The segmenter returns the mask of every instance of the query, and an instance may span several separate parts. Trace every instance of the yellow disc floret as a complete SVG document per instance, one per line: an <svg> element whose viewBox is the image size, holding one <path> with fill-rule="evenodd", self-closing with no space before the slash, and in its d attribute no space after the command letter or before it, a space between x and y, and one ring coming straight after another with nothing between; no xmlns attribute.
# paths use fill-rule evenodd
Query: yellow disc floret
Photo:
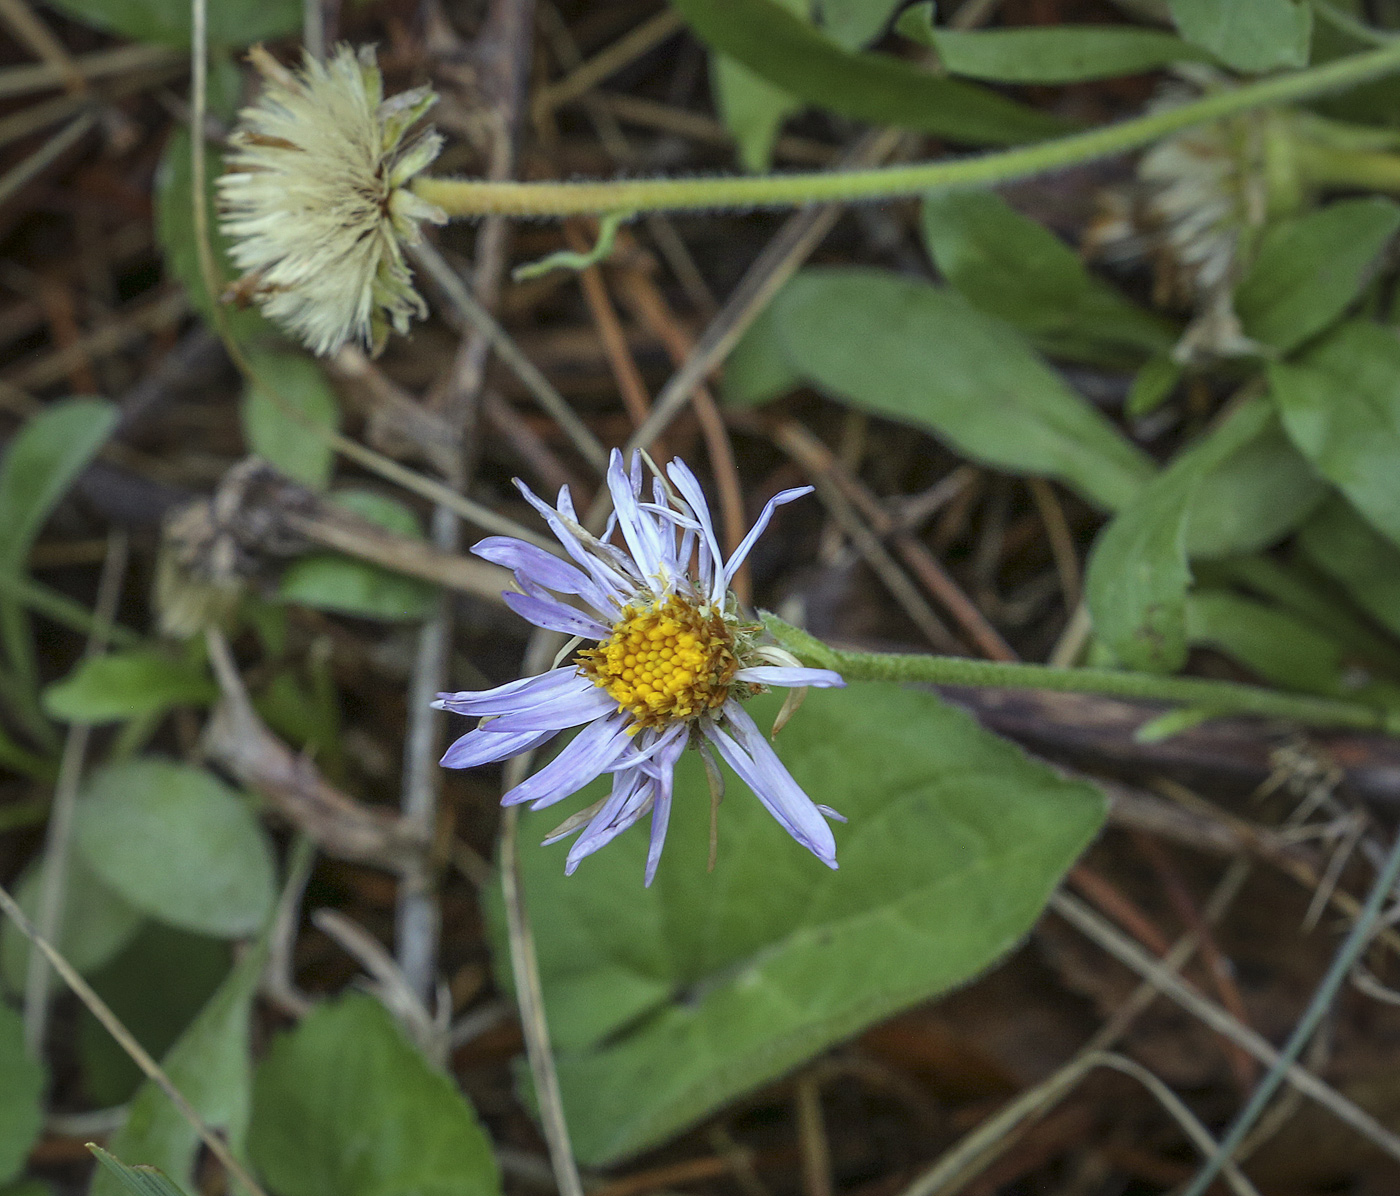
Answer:
<svg viewBox="0 0 1400 1196"><path fill-rule="evenodd" d="M644 609L629 605L620 613L611 638L596 648L579 652L580 670L617 702L620 710L633 714L637 727L658 726L695 717L721 706L728 696L738 665L731 630L720 613L708 607L700 608L675 595Z"/></svg>

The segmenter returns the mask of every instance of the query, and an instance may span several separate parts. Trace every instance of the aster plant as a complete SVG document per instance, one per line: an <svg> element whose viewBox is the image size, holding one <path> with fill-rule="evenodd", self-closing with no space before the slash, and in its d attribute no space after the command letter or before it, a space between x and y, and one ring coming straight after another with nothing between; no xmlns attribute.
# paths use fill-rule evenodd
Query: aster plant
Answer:
<svg viewBox="0 0 1400 1196"><path fill-rule="evenodd" d="M429 177L425 172L442 147L435 132L408 134L437 98L423 86L386 100L372 48L339 47L325 65L308 56L298 71L288 70L258 47L249 55L266 82L258 102L243 110L219 188L222 230L232 241L232 259L246 273L230 294L249 298L314 352L325 355L352 341L381 349L390 328L402 333L426 311L405 261L405 250L420 241L422 224L495 214L529 218L595 214L616 221L641 212L799 206L814 202L878 200L962 187L986 187L1145 146L1177 131L1252 110L1304 98L1389 74L1400 66L1400 42L1283 78L1263 80L1108 126L981 156L864 169L723 178L675 178L553 182L518 182ZM1393 177L1394 161L1380 163L1380 175ZM1349 179L1360 169L1351 163L1342 172Z"/></svg>
<svg viewBox="0 0 1400 1196"><path fill-rule="evenodd" d="M581 527L566 486L552 508L517 479L516 484L563 546L573 565L519 539L489 536L472 548L477 555L514 571L521 592L504 594L507 605L534 625L571 636L574 660L542 674L483 691L439 694L438 708L482 718L478 727L455 741L441 760L448 768L469 768L521 755L571 727L583 728L553 760L505 795L502 804L545 808L565 799L602 775L612 775L611 793L556 828L548 843L583 828L566 857L567 872L650 812L652 826L644 881L654 879L668 827L676 762L688 746L703 751L712 776L719 775L708 752L716 751L791 836L830 868L836 868L835 841L827 819L841 816L813 802L795 782L741 703L769 687L842 687L839 672L802 666L789 652L762 643L763 628L745 619L729 586L778 507L812 492L809 485L774 495L732 556L723 558L703 490L691 470L677 458L654 478L646 502L641 454L633 454L630 471L615 450L606 477L615 513L602 539ZM609 542L614 529L620 532L626 550Z"/></svg>

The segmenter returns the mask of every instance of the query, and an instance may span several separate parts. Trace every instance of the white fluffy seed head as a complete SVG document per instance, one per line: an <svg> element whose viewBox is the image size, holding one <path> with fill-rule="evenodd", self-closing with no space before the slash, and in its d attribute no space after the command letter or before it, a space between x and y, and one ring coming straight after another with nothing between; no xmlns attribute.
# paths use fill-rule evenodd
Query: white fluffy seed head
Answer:
<svg viewBox="0 0 1400 1196"><path fill-rule="evenodd" d="M386 99L372 48L341 46L325 64L308 56L298 72L287 71L259 46L249 56L266 81L258 102L242 111L218 185L222 232L232 240L231 257L245 275L236 288L317 354L330 354L352 339L377 353L391 328L406 334L411 318L427 315L404 259L403 246L420 240L420 222L444 223L447 215L409 190L410 180L434 161L443 140L430 129L409 140L405 136L437 99L426 86Z"/></svg>

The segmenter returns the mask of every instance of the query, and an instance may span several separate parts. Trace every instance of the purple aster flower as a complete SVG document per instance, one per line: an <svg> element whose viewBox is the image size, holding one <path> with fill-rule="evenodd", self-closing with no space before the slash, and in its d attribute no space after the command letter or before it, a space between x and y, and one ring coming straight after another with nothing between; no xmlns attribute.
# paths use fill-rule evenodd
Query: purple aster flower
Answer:
<svg viewBox="0 0 1400 1196"><path fill-rule="evenodd" d="M717 752L791 836L831 868L836 868L834 837L826 819L841 816L813 802L795 782L740 701L769 687L843 687L844 680L834 671L804 667L789 652L761 643L762 627L743 618L729 584L779 506L810 493L812 486L785 490L772 498L730 559L724 560L699 480L678 458L652 483L650 501L643 497L642 456L634 454L629 474L620 452L613 451L607 478L615 513L602 540L580 526L566 486L553 509L517 480L517 486L549 525L573 564L518 539L490 536L473 547L475 554L514 571L521 593L505 592L505 603L535 625L573 636L574 662L488 691L440 694L436 707L482 718L478 727L453 743L441 761L448 768L467 768L517 756L573 726L583 728L553 760L504 796L503 805L528 803L536 810L564 800L604 773L612 776L611 793L552 832L549 843L582 828L567 857L566 873L650 812L651 836L644 881L650 886L659 861L671 811L674 765L687 745ZM627 551L608 541L619 530Z"/></svg>

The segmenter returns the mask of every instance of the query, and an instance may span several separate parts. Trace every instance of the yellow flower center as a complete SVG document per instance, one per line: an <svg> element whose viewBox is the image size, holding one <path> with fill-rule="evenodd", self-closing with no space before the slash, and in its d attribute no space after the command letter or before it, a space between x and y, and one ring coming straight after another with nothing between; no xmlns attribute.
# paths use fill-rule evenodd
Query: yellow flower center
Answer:
<svg viewBox="0 0 1400 1196"><path fill-rule="evenodd" d="M636 719L636 728L661 725L691 718L723 705L738 667L732 634L720 614L709 608L702 609L677 596L672 596L649 609L625 608L615 625L612 637L598 647L579 652L580 670Z"/></svg>

